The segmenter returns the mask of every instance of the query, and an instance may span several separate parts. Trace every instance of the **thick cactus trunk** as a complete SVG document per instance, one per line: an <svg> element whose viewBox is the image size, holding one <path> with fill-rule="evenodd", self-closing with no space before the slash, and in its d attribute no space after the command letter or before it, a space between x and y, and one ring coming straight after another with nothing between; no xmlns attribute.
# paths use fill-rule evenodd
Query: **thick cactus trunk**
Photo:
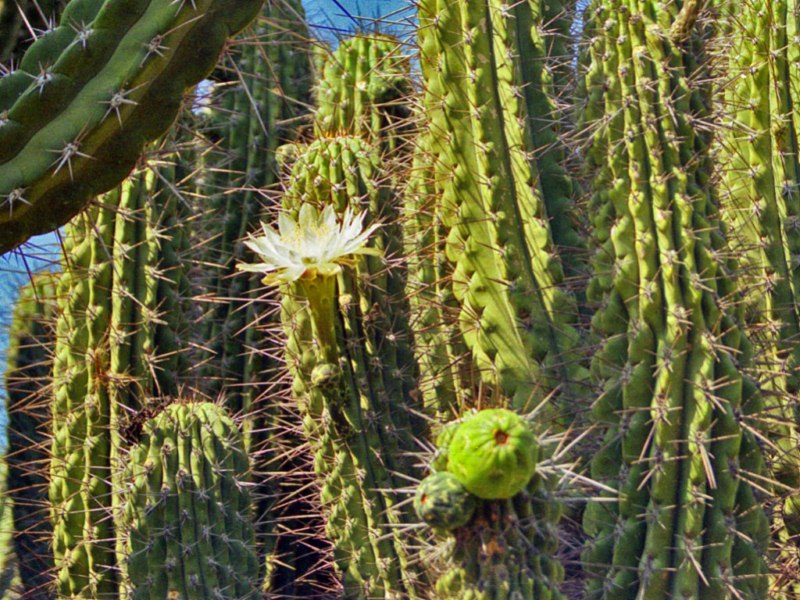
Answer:
<svg viewBox="0 0 800 600"><path fill-rule="evenodd" d="M249 463L240 432L224 410L213 404L178 403L172 405L145 425L141 441L131 450L125 475L124 511L125 519L124 539L129 593L134 600L177 598L212 600L223 598L244 600L260 598L250 485Z"/></svg>
<svg viewBox="0 0 800 600"><path fill-rule="evenodd" d="M454 292L462 304L461 329L485 382L499 387L519 409L532 408L552 390L569 390L585 376L576 363L575 300L561 288L564 275L556 246L572 247L578 243L570 226L569 205L572 186L559 165L559 150L549 147L552 139L548 83L541 62L545 55L540 6L537 2L520 2L511 6L503 2L435 0L420 3L422 65L426 81L426 104L433 136L432 147L444 221L450 230L447 253L454 265Z"/></svg>
<svg viewBox="0 0 800 600"><path fill-rule="evenodd" d="M175 2L171 0L142 0L124 3L96 0L74 0L64 11L60 25L40 38L26 53L18 69L0 81L0 207L0 252L8 251L35 234L50 231L65 223L93 197L112 188L127 176L142 152L144 144L159 137L176 118L185 90L202 79L211 69L229 34L247 25L261 5L261 0L198 0Z"/></svg>
<svg viewBox="0 0 800 600"><path fill-rule="evenodd" d="M762 402L754 384L743 375L751 360L748 343L737 323L734 286L714 198L709 189L709 134L696 126L709 116L702 37L693 27L697 4L658 5L640 0L596 2L591 11L591 61L587 75L587 123L595 122L589 156L595 185L592 203L598 248L591 296L602 303L592 322L605 344L593 359L593 373L602 391L594 406L595 417L607 427L604 443L592 462L592 477L617 490L588 505L583 524L593 539L584 554L584 566L595 578L589 582L590 598L689 599L766 598L765 554L768 542L768 525L759 491L765 467L753 431Z"/></svg>
<svg viewBox="0 0 800 600"><path fill-rule="evenodd" d="M13 542L21 579L20 591L33 597L45 595L52 563L50 540L52 533L47 515L47 481L44 475L49 455L49 441L47 435L49 411L49 396L52 392L53 342L55 337L57 276L46 272L35 275L31 283L23 287L16 305L10 330L5 378L7 398L8 430L8 448L6 454L8 469L7 498L13 502Z"/></svg>

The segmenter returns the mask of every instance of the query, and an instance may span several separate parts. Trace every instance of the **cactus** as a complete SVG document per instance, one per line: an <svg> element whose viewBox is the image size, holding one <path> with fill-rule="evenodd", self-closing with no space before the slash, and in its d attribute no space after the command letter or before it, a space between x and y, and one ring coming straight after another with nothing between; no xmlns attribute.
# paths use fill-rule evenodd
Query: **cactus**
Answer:
<svg viewBox="0 0 800 600"><path fill-rule="evenodd" d="M575 351L579 337L574 325L577 314L574 298L562 288L564 276L556 245L573 246L575 237L570 228L569 205L571 185L549 150L536 144L549 135L539 121L549 105L549 83L543 79L538 57L544 56L544 47L538 36L543 26L537 2L521 2L512 6L491 2L430 1L419 4L421 58L426 84L426 109L435 139L432 145L444 223L450 230L446 255L455 265L453 278L455 295L461 303L461 329L484 381L502 391L520 411L536 405L552 390L575 392L574 386L586 378Z"/></svg>
<svg viewBox="0 0 800 600"><path fill-rule="evenodd" d="M141 0L133 3L93 0L78 0L70 3L63 13L60 26L45 34L27 51L18 69L0 81L0 196L4 209L0 217L0 252L8 251L35 234L50 231L65 223L93 197L113 187L128 175L146 143L159 137L175 119L185 90L199 81L211 69L228 35L244 27L254 16L262 0L195 0L191 1Z"/></svg>
<svg viewBox="0 0 800 600"><path fill-rule="evenodd" d="M583 555L584 568L593 576L588 583L588 598L707 599L739 597L766 598L766 553L769 533L758 482L766 475L753 420L763 405L757 389L745 374L752 358L734 300L736 285L709 179L712 167L708 149L710 135L694 125L708 117L707 68L701 30L675 26L699 7L691 2L657 6L645 0L598 1L591 7L591 59L586 78L586 122L595 124L588 153L595 185L592 202L598 250L590 297L601 302L592 325L604 342L591 367L601 393L594 406L594 418L605 425L605 442L592 461L592 476L616 491L600 493L603 502L589 502L583 526L592 538Z"/></svg>
<svg viewBox="0 0 800 600"><path fill-rule="evenodd" d="M30 595L43 594L53 565L48 545L51 533L46 515L47 508L46 479L43 475L43 469L48 459L47 429L49 412L48 395L53 392L50 386L52 375L52 346L56 314L56 294L57 276L46 271L35 275L30 283L23 287L16 305L10 329L5 378L7 396L8 430L8 449L5 457L8 467L7 498L13 502L13 542L20 574L21 590Z"/></svg>
<svg viewBox="0 0 800 600"><path fill-rule="evenodd" d="M241 80L216 85L223 90L219 108L215 108L208 134L221 137L219 145L223 152L209 158L208 167L214 167L205 190L211 198L209 262L215 266L207 288L215 300L202 342L213 354L203 372L212 385L205 385L208 395L223 394L233 414L245 415L253 411L266 365L261 363L262 357L252 350L261 346L263 341L255 324L258 317L258 307L255 301L261 292L257 278L232 277L236 263L244 259L245 248L241 240L264 209L267 202L260 191L274 186L279 181L275 153L280 144L291 142L296 132L286 124L300 119L310 95L310 64L307 50L293 39L293 35L303 35L302 7L298 1L267 2L252 31L246 32L237 66ZM245 442L250 446L253 426L252 419L246 421Z"/></svg>
<svg viewBox="0 0 800 600"><path fill-rule="evenodd" d="M320 53L322 60L320 79L316 92L317 108L315 119L315 131L317 136L352 135L375 141L381 139L387 150L395 150L402 142L401 132L409 123L409 98L411 91L410 62L399 39L387 35L374 33L359 35L343 40L335 51L329 55Z"/></svg>
<svg viewBox="0 0 800 600"><path fill-rule="evenodd" d="M800 56L791 42L797 35L796 17L787 4L756 1L739 6L723 3L730 29L725 51L729 57L722 102L726 135L721 136L722 206L726 222L730 223L734 247L740 254L741 279L745 287L746 319L760 358L755 367L769 404L761 422L770 432L771 443L768 449L777 492L785 499L776 527L788 549L790 562L796 562L798 554L795 538L800 532L800 435L797 430L800 383L800 347L796 344L800 329L800 305L797 298L800 209L800 169L795 150L798 126L794 108L799 100L795 72L787 66L795 64ZM800 593L800 584L788 580L787 584L796 594Z"/></svg>
<svg viewBox="0 0 800 600"><path fill-rule="evenodd" d="M562 599L559 586L563 578L563 568L552 555L557 546L555 526L560 517L560 505L552 495L553 485L536 472L537 441L520 415L504 409L490 409L471 414L444 427L438 435L436 460L446 455L448 471L438 470L421 481L414 501L420 518L434 528L439 540L437 548L439 577L436 586L436 598L490 600L502 598L517 598L521 600ZM487 427L490 431L489 439L477 452L497 457L504 451L496 446L496 433L511 434L503 440L511 447L516 442L528 443L525 448L516 448L526 456L520 461L506 457L505 472L518 480L513 494L496 494L496 480L484 499L472 495L461 485L464 462L476 459L478 454L470 454L463 459L462 437L476 443L482 440Z"/></svg>
<svg viewBox="0 0 800 600"><path fill-rule="evenodd" d="M346 597L369 597L400 594L416 597L417 573L399 526L409 511L398 502L399 473L414 473L410 454L415 448L415 438L425 427L413 413L413 357L410 350L402 270L396 267L387 269L377 255L354 261L346 256L352 253L383 254L387 259L399 254L400 236L391 191L380 185L378 153L365 141L354 137L316 139L295 162L284 202L289 212L280 217L281 238L271 233L248 244L267 261L247 268L252 270L281 268L280 275L269 275L265 281L288 280L283 290L283 320L287 336L287 360L294 377L293 392L300 404L305 431L315 455L315 468L321 487L322 503ZM362 233L353 215L358 211L372 224ZM354 267L336 277L339 260ZM380 222L381 227L366 249L361 247ZM343 224L337 227L334 210L342 214Z"/></svg>
<svg viewBox="0 0 800 600"><path fill-rule="evenodd" d="M173 597L207 599L228 598L240 600L259 597L258 570L254 534L248 458L239 431L223 409L211 403L176 403L145 424L141 440L129 453L124 495L125 545L131 599L169 598Z"/></svg>
<svg viewBox="0 0 800 600"><path fill-rule="evenodd" d="M407 521L408 507L400 506L397 489L403 485L397 474L415 472L409 456L415 449L414 437L425 429L412 412L415 405L412 395L414 379L402 271L396 267L387 269L377 256L355 262L352 274L345 272L338 278L322 274L312 279L301 279L284 293L283 319L288 337L287 358L294 373L294 392L300 401L305 430L315 453L315 470L322 486L322 500L327 519L327 532L334 544L334 559L342 572L345 597L369 597L400 594L416 597L417 573L399 525ZM333 207L342 214L364 208L371 224L381 223L380 233L373 237L369 248L380 250L387 259L399 254L400 235L391 196L379 180L378 154L359 138L344 137L315 140L295 163L284 203L291 210L309 211L313 205Z"/></svg>
<svg viewBox="0 0 800 600"><path fill-rule="evenodd" d="M54 531L53 550L56 564L58 593L65 596L117 597L116 565L117 542L112 511L118 503L122 456L126 433L136 424L133 415L146 407L146 399L161 394L177 394L184 341L180 294L183 271L175 251L182 245L174 229L177 199L165 190L158 193L154 171L144 171L104 197L102 203L70 225L65 245L64 272L59 288L60 313L56 333L54 376L56 388L52 416L54 433L51 465L50 498Z"/></svg>

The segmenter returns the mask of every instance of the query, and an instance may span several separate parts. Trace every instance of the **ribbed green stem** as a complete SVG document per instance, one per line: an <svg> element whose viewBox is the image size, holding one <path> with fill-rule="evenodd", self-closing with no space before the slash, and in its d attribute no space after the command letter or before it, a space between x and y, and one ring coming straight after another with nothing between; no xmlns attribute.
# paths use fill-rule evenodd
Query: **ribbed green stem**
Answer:
<svg viewBox="0 0 800 600"><path fill-rule="evenodd" d="M404 297L404 275L399 267L384 265L381 258L369 256L344 271L335 281L331 276L300 282L284 290L283 319L288 338L287 358L294 376L294 392L301 406L305 431L315 453L315 468L322 490L322 502L327 521L326 531L333 543L336 563L342 574L345 598L417 596L418 567L412 563L408 537L398 527L408 521L410 505L401 506L399 491L405 484L400 474L414 474L412 453L424 425L413 412L417 404L413 397L414 373ZM368 212L367 223L380 221L383 225L373 236L370 246L381 249L386 258L399 255L401 241L394 197L380 182L381 174L377 151L358 138L341 137L316 140L295 163L284 204L293 213L304 202L324 206L332 205L342 212L347 208Z"/></svg>
<svg viewBox="0 0 800 600"><path fill-rule="evenodd" d="M602 393L595 406L595 417L607 427L604 445L593 460L592 477L618 490L587 506L584 525L593 540L583 556L586 567L596 578L589 581L589 597L652 600L683 598L767 597L764 561L769 526L757 498L765 468L752 432L752 415L763 407L756 388L741 374L751 357L747 340L741 335L731 297L735 292L713 195L707 190L711 168L708 135L695 127L708 113L708 91L702 84L705 67L702 40L693 30L674 44L668 34L679 16L680 4L666 7L639 0L596 2L592 16L592 59L587 76L588 112L600 116L592 137L591 165L599 165L594 204L599 249L592 295L603 299L592 323L605 344L594 358L593 371Z"/></svg>
<svg viewBox="0 0 800 600"><path fill-rule="evenodd" d="M426 82L426 105L435 140L432 144L445 223L449 227L448 256L456 265L453 277L455 293L462 305L461 328L485 382L498 385L518 409L531 408L556 388L572 398L585 374L578 364L575 300L560 287L564 277L549 220L558 216L559 229L569 223L564 212L569 185L558 165L558 156L535 144L549 136L543 133L534 138L532 130L555 126L545 115L551 109L549 82L543 80L541 68L519 59L521 48L544 57L545 49L537 46L541 13L536 2L520 2L511 7L502 2L433 0L420 3L422 61Z"/></svg>
<svg viewBox="0 0 800 600"><path fill-rule="evenodd" d="M9 331L9 342L5 380L7 396L8 432L8 448L6 456L8 467L8 499L13 501L13 539L23 591L32 594L43 594L52 568L52 559L49 543L52 533L47 515L47 481L43 473L49 457L47 431L49 412L49 395L52 389L53 347L55 332L57 276L47 272L37 274L20 292Z"/></svg>
<svg viewBox="0 0 800 600"><path fill-rule="evenodd" d="M240 600L260 598L250 486L249 462L240 432L224 410L212 404L177 404L172 405L145 425L143 439L129 452L124 501L125 527L124 541L130 597L136 600L173 597L214 600L222 597Z"/></svg>
<svg viewBox="0 0 800 600"><path fill-rule="evenodd" d="M774 527L790 563L797 561L798 551L791 537L800 533L800 450L797 430L800 354L796 341L800 330L800 306L797 299L800 246L800 171L798 135L800 123L795 112L800 96L795 66L800 55L795 45L800 17L794 1L766 2L756 0L742 5L721 4L728 27L723 50L729 58L722 102L727 134L721 138L721 167L723 175L722 204L726 221L730 223L734 246L739 253L743 284L746 288L746 317L749 332L757 345L759 359L755 367L766 396L767 410L762 420L774 443L770 451L773 474L777 481L776 492L786 499ZM772 593L800 594L800 584L779 575Z"/></svg>

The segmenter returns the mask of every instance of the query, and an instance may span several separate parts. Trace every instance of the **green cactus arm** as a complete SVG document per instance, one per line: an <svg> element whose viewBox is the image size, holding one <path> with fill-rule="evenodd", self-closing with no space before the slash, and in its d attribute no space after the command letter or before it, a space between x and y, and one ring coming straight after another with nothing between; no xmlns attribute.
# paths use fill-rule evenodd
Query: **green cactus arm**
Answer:
<svg viewBox="0 0 800 600"><path fill-rule="evenodd" d="M527 101L514 91L530 85L542 106L548 106L546 85L541 81L521 81L519 74L531 75L530 67L522 73L517 65L515 48L531 46L531 41L517 42L517 36L525 37L531 24L531 9L523 2L511 9L499 2L421 2L420 7L422 63L427 85L426 104L434 131L441 129L444 143L432 147L442 172L442 201L450 232L447 254L456 265L453 275L455 293L462 304L461 328L484 380L498 385L517 407L533 406L555 387L567 388L586 379L574 351L577 343L575 300L562 287L564 275L554 244L537 162L530 157L536 148L527 131Z"/></svg>
<svg viewBox="0 0 800 600"><path fill-rule="evenodd" d="M146 143L162 134L176 117L184 91L208 73L228 35L242 28L254 16L262 1L233 2L222 0L205 0L177 3L166 0L142 0L131 5L106 1L93 17L74 27L68 12L61 26L32 46L28 53L39 58L34 66L26 59L28 79L26 89L0 95L12 101L4 107L0 138L0 195L7 210L0 219L0 251L7 251L34 234L53 230L79 211L89 199L114 186L128 174ZM59 44L50 40L71 37L66 28L74 28L71 42ZM52 45L58 54L39 51ZM78 7L98 5L88 2Z"/></svg>
<svg viewBox="0 0 800 600"><path fill-rule="evenodd" d="M110 299L106 296L111 286L112 274L110 250L113 237L113 217L109 212L95 209L74 223L67 235L70 262L59 283L59 318L57 323L54 368L55 391L52 412L53 434L49 494L53 527L53 551L56 569L56 583L59 594L99 596L116 593L116 575L110 567L114 564L114 527L106 508L111 503L109 426L110 422L108 390L104 381L109 362L105 338L110 316Z"/></svg>
<svg viewBox="0 0 800 600"><path fill-rule="evenodd" d="M146 423L142 439L131 451L126 472L129 488L125 493L124 504L128 583L133 598L167 597L176 592L186 597L208 599L224 596L243 600L257 597L257 563L249 486L249 464L238 429L224 410L213 404L179 402L168 407L159 415Z"/></svg>

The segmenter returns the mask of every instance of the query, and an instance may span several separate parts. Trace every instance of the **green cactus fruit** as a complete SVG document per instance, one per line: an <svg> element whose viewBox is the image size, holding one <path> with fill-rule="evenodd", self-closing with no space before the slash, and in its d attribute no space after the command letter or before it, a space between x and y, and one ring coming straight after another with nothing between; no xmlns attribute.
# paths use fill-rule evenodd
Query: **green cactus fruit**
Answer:
<svg viewBox="0 0 800 600"><path fill-rule="evenodd" d="M431 463L431 469L435 472L442 472L447 470L449 455L449 449L454 435L460 424L460 421L453 421L444 425L437 435L436 442L436 451Z"/></svg>
<svg viewBox="0 0 800 600"><path fill-rule="evenodd" d="M529 425L516 413L506 409L486 409L465 418L454 431L448 450L448 471L456 476L466 489L481 499L505 499L513 497L525 487L535 473L538 456L538 443Z"/></svg>
<svg viewBox="0 0 800 600"><path fill-rule="evenodd" d="M129 454L124 495L125 540L129 594L133 600L167 600L171 598L206 600L243 600L260 598L250 486L249 460L239 431L222 407L209 403L176 403L145 424L142 438Z"/></svg>
<svg viewBox="0 0 800 600"><path fill-rule="evenodd" d="M451 531L468 523L475 510L477 501L475 497L469 493L456 477L449 473L444 472L433 474L423 479L417 488L414 500L414 507L420 519L433 528L447 531Z"/></svg>
<svg viewBox="0 0 800 600"><path fill-rule="evenodd" d="M91 198L112 188L128 175L147 143L162 135L175 119L187 89L201 80L212 68L229 35L245 26L261 7L262 0L134 0L126 2L91 0L74 0L64 11L60 25L38 39L27 51L18 69L0 81L0 208L0 253L10 250L33 235L54 230L80 211Z"/></svg>

